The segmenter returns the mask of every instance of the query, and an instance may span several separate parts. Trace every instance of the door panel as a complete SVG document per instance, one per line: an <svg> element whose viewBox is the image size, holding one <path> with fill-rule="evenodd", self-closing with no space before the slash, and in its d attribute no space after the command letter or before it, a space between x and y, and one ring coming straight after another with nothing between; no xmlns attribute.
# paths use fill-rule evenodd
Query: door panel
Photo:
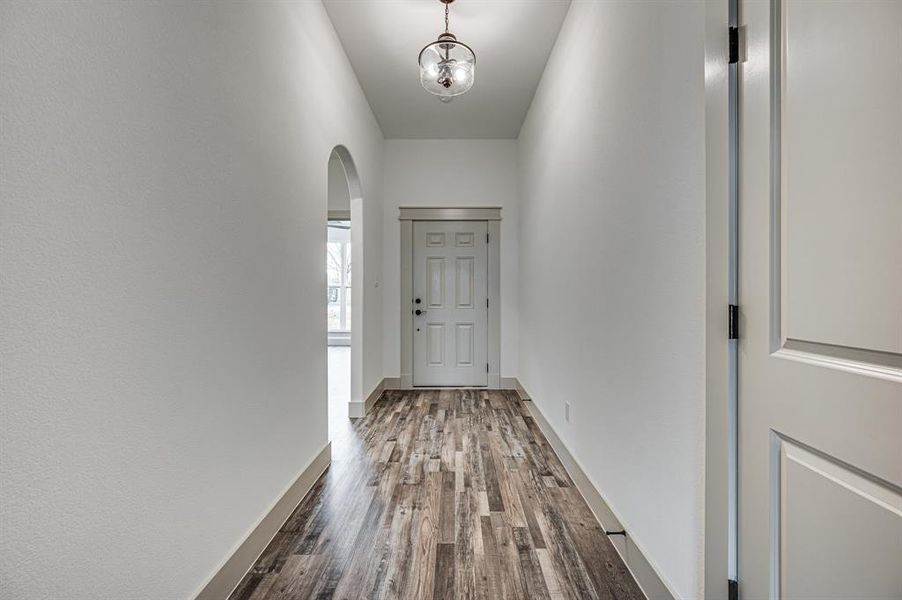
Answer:
<svg viewBox="0 0 902 600"><path fill-rule="evenodd" d="M445 233L441 232L426 232L426 247L444 247L445 243Z"/></svg>
<svg viewBox="0 0 902 600"><path fill-rule="evenodd" d="M474 247L475 240L475 236L473 232L455 232L455 245L458 247Z"/></svg>
<svg viewBox="0 0 902 600"><path fill-rule="evenodd" d="M426 325L427 347L428 352L427 361L428 366L433 367L445 367L444 352L445 347L444 336L445 325L441 324L431 323Z"/></svg>
<svg viewBox="0 0 902 600"><path fill-rule="evenodd" d="M474 287L475 267L473 257L466 257L455 259L455 307L462 309L470 309L474 308L476 302L474 297L475 291Z"/></svg>
<svg viewBox="0 0 902 600"><path fill-rule="evenodd" d="M413 227L413 297L422 301L412 305L422 313L414 316L414 365L413 382L415 386L486 386L488 382L486 366L487 346L487 245L486 241L487 226L486 222L438 222L416 221Z"/></svg>
<svg viewBox="0 0 902 600"><path fill-rule="evenodd" d="M786 319L785 334L788 338L883 352L902 353L902 175L902 110L902 1L833 1L783 0L784 45L782 99L783 216Z"/></svg>
<svg viewBox="0 0 902 600"><path fill-rule="evenodd" d="M740 0L740 20L747 32L748 58L740 67L739 289L742 321L739 351L739 577L742 598L902 598L902 424L902 1Z"/></svg>
<svg viewBox="0 0 902 600"><path fill-rule="evenodd" d="M788 440L775 436L775 450L778 454L779 468L774 471L779 479L771 484L779 490L780 516L779 530L783 557L783 593L786 598L849 599L888 599L900 597L898 558L902 556L902 496L890 486L860 473L850 466L839 463ZM857 540L866 540L867 551L859 552ZM849 576L854 573L868 573L867 577Z"/></svg>
<svg viewBox="0 0 902 600"><path fill-rule="evenodd" d="M428 309L440 309L445 307L445 257L427 257L426 263L428 291L426 295L427 300L426 305Z"/></svg>
<svg viewBox="0 0 902 600"><path fill-rule="evenodd" d="M458 323L456 327L457 338L456 341L456 347L457 355L456 366L461 367L472 367L474 363L474 327L472 323Z"/></svg>

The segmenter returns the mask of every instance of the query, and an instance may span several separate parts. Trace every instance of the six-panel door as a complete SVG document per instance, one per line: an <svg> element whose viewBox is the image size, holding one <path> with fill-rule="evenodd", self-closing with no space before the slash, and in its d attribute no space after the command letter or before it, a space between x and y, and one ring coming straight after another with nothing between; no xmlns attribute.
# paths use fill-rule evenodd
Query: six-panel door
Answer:
<svg viewBox="0 0 902 600"><path fill-rule="evenodd" d="M488 382L487 365L487 226L485 221L416 221L413 227L413 337L414 362L413 385L418 386L486 386Z"/></svg>

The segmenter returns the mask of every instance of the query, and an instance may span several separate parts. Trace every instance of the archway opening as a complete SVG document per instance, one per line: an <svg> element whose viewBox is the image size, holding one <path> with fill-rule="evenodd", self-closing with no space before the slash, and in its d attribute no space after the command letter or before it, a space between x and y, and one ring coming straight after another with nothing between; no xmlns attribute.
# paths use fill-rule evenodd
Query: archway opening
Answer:
<svg viewBox="0 0 902 600"><path fill-rule="evenodd" d="M350 417L358 417L362 384L362 350L361 346L363 315L362 209L359 178L350 152L343 146L336 146L329 156L327 193L328 205L326 267L327 279L327 332L329 411L329 439L335 439L348 431Z"/></svg>

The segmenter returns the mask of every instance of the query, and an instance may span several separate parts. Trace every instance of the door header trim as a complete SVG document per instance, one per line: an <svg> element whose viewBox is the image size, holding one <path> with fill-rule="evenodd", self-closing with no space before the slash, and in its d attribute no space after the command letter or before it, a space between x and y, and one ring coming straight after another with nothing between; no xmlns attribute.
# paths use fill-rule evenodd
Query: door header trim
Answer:
<svg viewBox="0 0 902 600"><path fill-rule="evenodd" d="M501 221L501 207L399 207L399 221L414 221L418 220L431 221Z"/></svg>

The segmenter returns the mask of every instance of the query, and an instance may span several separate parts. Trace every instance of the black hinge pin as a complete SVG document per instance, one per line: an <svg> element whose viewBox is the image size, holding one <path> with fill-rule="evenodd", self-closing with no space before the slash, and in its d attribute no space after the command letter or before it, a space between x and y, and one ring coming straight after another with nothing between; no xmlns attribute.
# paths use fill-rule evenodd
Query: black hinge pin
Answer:
<svg viewBox="0 0 902 600"><path fill-rule="evenodd" d="M739 63L739 31L738 27L729 27L729 39L728 44L729 64L735 64Z"/></svg>
<svg viewBox="0 0 902 600"><path fill-rule="evenodd" d="M728 581L728 600L739 600L739 594L738 581L730 579Z"/></svg>
<svg viewBox="0 0 902 600"><path fill-rule="evenodd" d="M608 536L626 536L626 531L624 530L610 531L605 530L605 534Z"/></svg>
<svg viewBox="0 0 902 600"><path fill-rule="evenodd" d="M739 307L731 303L728 307L728 339L732 340L739 339Z"/></svg>

